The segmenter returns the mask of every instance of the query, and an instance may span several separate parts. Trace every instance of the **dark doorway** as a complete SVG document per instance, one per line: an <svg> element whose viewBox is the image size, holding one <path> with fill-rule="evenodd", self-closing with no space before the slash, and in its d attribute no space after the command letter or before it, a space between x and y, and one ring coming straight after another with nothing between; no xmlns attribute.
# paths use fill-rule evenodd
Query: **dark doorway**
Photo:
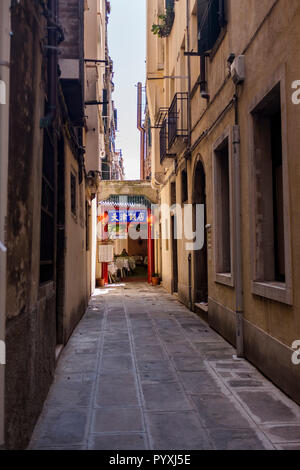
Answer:
<svg viewBox="0 0 300 470"><path fill-rule="evenodd" d="M202 249L194 252L194 268L195 290L195 303L208 303L208 279L207 256L207 234L205 228L204 239L204 245ZM194 232L196 229L196 204L204 204L204 225L206 226L207 222L206 199L206 180L204 168L202 162L198 161L196 168L194 177L193 200L193 218Z"/></svg>
<svg viewBox="0 0 300 470"><path fill-rule="evenodd" d="M173 215L171 218L171 235L172 249L173 279L173 292L178 292L178 254L177 239L175 236L176 233L175 218Z"/></svg>

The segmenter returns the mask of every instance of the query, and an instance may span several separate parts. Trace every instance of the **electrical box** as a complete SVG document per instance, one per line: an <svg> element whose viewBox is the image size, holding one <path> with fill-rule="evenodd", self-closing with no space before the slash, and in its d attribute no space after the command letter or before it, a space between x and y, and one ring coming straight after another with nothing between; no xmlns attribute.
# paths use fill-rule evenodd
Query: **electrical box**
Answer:
<svg viewBox="0 0 300 470"><path fill-rule="evenodd" d="M245 56L243 55L239 55L241 56L236 57L233 62L231 66L231 73L232 79L235 84L239 84L245 81Z"/></svg>

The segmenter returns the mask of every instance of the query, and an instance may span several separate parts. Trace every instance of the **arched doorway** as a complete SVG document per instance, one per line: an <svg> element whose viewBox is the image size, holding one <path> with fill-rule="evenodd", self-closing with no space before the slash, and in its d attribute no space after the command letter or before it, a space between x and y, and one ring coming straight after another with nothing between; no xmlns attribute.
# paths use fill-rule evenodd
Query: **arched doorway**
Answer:
<svg viewBox="0 0 300 470"><path fill-rule="evenodd" d="M203 248L194 252L194 303L206 304L208 301L208 278L207 255L207 233L205 229L204 236L204 243ZM204 167L200 157L198 157L194 170L193 189L193 218L194 232L196 229L196 204L204 204L204 224L206 227L207 221L206 194L206 179Z"/></svg>

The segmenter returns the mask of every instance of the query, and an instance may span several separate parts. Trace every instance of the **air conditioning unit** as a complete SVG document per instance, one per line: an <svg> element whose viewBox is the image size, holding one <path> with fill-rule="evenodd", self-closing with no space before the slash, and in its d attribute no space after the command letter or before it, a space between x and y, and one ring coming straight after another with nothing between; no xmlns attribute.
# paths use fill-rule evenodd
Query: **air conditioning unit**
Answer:
<svg viewBox="0 0 300 470"><path fill-rule="evenodd" d="M235 84L239 84L245 81L245 57L244 55L240 55L234 59L231 65L231 73L232 79Z"/></svg>

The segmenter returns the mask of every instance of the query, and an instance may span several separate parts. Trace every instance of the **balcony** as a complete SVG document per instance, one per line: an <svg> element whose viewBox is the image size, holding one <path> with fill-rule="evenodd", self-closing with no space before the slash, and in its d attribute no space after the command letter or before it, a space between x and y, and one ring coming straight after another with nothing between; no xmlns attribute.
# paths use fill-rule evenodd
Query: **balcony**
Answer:
<svg viewBox="0 0 300 470"><path fill-rule="evenodd" d="M162 165L167 158L173 158L183 150L185 145L185 140L188 136L188 126L187 122L188 110L188 92L179 92L181 93L176 93L169 109L165 113L162 120L163 113L159 114L160 118L158 120L160 124L156 126L160 128L160 160Z"/></svg>
<svg viewBox="0 0 300 470"><path fill-rule="evenodd" d="M179 151L179 147L182 142L184 142L184 138L188 137L188 92L180 92L175 94L175 95L168 112L168 150Z"/></svg>
<svg viewBox="0 0 300 470"><path fill-rule="evenodd" d="M152 32L157 35L161 38L165 38L169 36L172 30L175 18L174 5L175 0L165 0L165 14L160 15L158 19L162 21L162 23L152 25Z"/></svg>

